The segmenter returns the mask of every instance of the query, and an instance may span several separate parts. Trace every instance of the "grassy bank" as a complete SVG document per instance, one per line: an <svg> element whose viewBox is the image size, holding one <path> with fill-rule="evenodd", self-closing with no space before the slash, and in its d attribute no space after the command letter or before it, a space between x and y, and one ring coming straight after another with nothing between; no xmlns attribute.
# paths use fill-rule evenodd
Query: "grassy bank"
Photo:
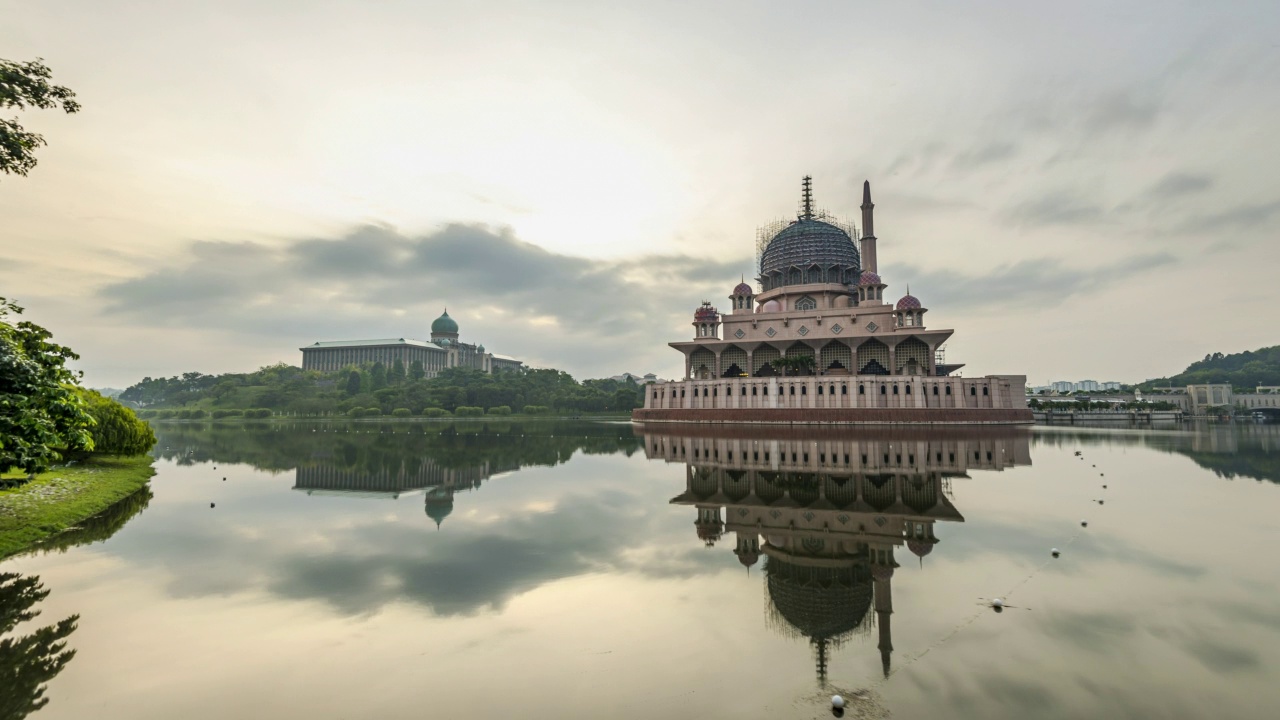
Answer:
<svg viewBox="0 0 1280 720"><path fill-rule="evenodd" d="M59 467L37 476L34 480L16 489L0 490L0 558L7 557L77 525L103 511L142 488L155 473L150 456L124 457L95 457L68 467ZM9 478L22 475L5 475L0 477Z"/></svg>

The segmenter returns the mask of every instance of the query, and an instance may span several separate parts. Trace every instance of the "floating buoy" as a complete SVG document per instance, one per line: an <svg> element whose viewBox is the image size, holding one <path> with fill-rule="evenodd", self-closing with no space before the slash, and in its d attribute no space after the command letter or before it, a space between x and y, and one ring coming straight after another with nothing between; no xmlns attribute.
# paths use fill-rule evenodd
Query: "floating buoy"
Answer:
<svg viewBox="0 0 1280 720"><path fill-rule="evenodd" d="M1087 521L1083 520L1080 523L1082 527L1087 527L1088 524Z"/></svg>
<svg viewBox="0 0 1280 720"><path fill-rule="evenodd" d="M1098 499L1097 502L1099 505L1103 505L1104 504L1104 500L1100 499Z"/></svg>
<svg viewBox="0 0 1280 720"><path fill-rule="evenodd" d="M1103 489L1107 489L1107 485L1105 484L1103 484L1102 487Z"/></svg>
<svg viewBox="0 0 1280 720"><path fill-rule="evenodd" d="M1060 556L1060 552L1058 548L1053 548L1052 550L1051 548L1051 553L1052 557L1057 558Z"/></svg>
<svg viewBox="0 0 1280 720"><path fill-rule="evenodd" d="M212 503L211 501L210 506L212 508L216 507L215 506L215 503Z"/></svg>
<svg viewBox="0 0 1280 720"><path fill-rule="evenodd" d="M833 708L840 709L844 708L845 702L843 697L837 694L831 697L831 703Z"/></svg>

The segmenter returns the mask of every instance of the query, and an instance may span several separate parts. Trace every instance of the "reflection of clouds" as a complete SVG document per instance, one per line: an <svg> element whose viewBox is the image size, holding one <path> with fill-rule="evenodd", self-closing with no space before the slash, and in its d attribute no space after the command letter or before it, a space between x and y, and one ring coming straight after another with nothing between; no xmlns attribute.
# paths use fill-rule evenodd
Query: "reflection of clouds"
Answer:
<svg viewBox="0 0 1280 720"><path fill-rule="evenodd" d="M375 499L347 501L294 494L290 508L249 506L235 509L236 524L232 529L214 522L184 522L186 510L169 504L147 530L165 538L136 559L163 566L169 574L168 594L183 598L232 594L260 588L282 599L318 601L344 615L372 614L390 603L406 602L426 606L438 615L464 615L502 607L512 598L548 582L602 570L662 578L691 576L720 570L732 562L681 543L671 552L635 551L687 530L683 517L650 511L665 504L665 489L659 486L586 486L571 466L562 466L549 482L529 486L521 472L466 496L466 501L497 522L473 522L455 515L440 533L422 515L420 499L411 496L393 505L394 522L388 522L387 506Z"/></svg>

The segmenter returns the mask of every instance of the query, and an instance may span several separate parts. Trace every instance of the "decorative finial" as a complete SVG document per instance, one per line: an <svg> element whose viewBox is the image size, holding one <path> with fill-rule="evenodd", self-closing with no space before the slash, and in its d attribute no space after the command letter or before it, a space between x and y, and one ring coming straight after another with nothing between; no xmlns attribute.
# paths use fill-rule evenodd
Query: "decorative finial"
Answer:
<svg viewBox="0 0 1280 720"><path fill-rule="evenodd" d="M805 219L811 219L813 215L812 179L811 176L805 175L802 181L802 205L803 209L802 216Z"/></svg>
<svg viewBox="0 0 1280 720"><path fill-rule="evenodd" d="M870 205L871 203L869 180L864 180L863 205Z"/></svg>

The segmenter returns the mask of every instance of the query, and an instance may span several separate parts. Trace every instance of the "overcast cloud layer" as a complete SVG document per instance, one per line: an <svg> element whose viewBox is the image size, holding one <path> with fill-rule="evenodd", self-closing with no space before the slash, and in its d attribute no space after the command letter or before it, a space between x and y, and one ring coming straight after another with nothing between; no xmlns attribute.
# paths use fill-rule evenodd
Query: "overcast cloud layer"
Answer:
<svg viewBox="0 0 1280 720"><path fill-rule="evenodd" d="M0 177L0 289L80 352L90 384L124 386L146 375L243 370L278 361L299 362L298 347L318 340L426 336L430 321L447 305L465 337L494 351L587 376L680 370L680 356L664 344L689 337L691 312L703 298L719 304L750 266L755 227L795 212L800 175L813 174L819 205L856 220L862 179L873 181L882 274L895 294L910 288L930 309L930 325L957 329L947 355L970 373L1025 372L1037 383L1051 378L1136 380L1171 373L1204 354L1275 345L1280 191L1273 180L1280 149L1271 136L1280 122L1280 8L1270 3L1039 6L1010 2L879 7L839 3L488 3L157 3L0 1L0 57L43 58L84 103L81 114L24 113L20 120L50 141L30 178Z"/></svg>

